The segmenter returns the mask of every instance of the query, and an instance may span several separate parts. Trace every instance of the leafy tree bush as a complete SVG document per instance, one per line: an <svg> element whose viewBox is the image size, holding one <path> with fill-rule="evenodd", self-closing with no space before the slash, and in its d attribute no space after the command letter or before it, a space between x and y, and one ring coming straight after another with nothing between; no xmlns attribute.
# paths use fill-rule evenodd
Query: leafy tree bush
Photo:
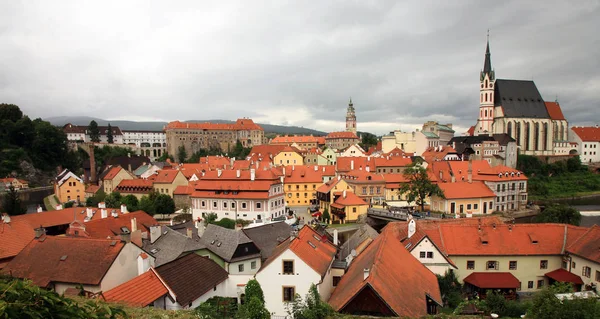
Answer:
<svg viewBox="0 0 600 319"><path fill-rule="evenodd" d="M241 319L270 319L270 314L265 307L264 294L260 285L255 279L253 279L248 281L245 288L245 304L240 307L237 317Z"/></svg>
<svg viewBox="0 0 600 319"><path fill-rule="evenodd" d="M175 211L175 204L173 198L165 194L159 194L156 198L154 202L154 210L156 214L173 214Z"/></svg>
<svg viewBox="0 0 600 319"><path fill-rule="evenodd" d="M69 201L63 204L63 208L72 208L74 206L75 202L71 201Z"/></svg>
<svg viewBox="0 0 600 319"><path fill-rule="evenodd" d="M440 290L444 304L451 308L456 308L463 300L461 292L462 290L462 286L453 271L446 271L445 275L436 275L437 277Z"/></svg>
<svg viewBox="0 0 600 319"><path fill-rule="evenodd" d="M287 305L288 314L295 319L325 319L335 312L327 303L322 301L316 286L312 283L306 296L303 302L299 295L296 295L293 302Z"/></svg>
<svg viewBox="0 0 600 319"><path fill-rule="evenodd" d="M182 144L178 149L178 153L177 157L180 163L182 163L186 162L187 156L188 158L187 153L185 148Z"/></svg>
<svg viewBox="0 0 600 319"><path fill-rule="evenodd" d="M91 207L97 207L98 203L102 202L104 201L106 197L106 193L101 189L93 196L89 197L86 200L86 206Z"/></svg>
<svg viewBox="0 0 600 319"><path fill-rule="evenodd" d="M208 226L208 224L214 224L216 221L218 217L216 213L209 213L205 216L204 220L205 226Z"/></svg>
<svg viewBox="0 0 600 319"><path fill-rule="evenodd" d="M96 143L100 142L100 134L97 122L94 120L92 120L88 126L88 129L91 142L95 142Z"/></svg>
<svg viewBox="0 0 600 319"><path fill-rule="evenodd" d="M561 293L570 292L571 288L561 284L548 287L536 294L533 300L532 305L527 314L527 318L541 319L543 318L564 319L578 318L587 319L598 318L600 313L600 303L593 299L586 299L560 300L554 294Z"/></svg>
<svg viewBox="0 0 600 319"><path fill-rule="evenodd" d="M128 211L131 212L138 210L139 202L139 201L136 196L129 194L131 195L127 195L121 198L121 204L127 205L126 206Z"/></svg>
<svg viewBox="0 0 600 319"><path fill-rule="evenodd" d="M445 195L438 185L433 183L429 178L428 174L425 168L420 165L413 165L404 170L403 174L409 183L405 183L399 188L398 193L401 196L406 196L407 203L415 202L416 205L420 206L422 212L424 211L425 199L431 196L437 196L441 198L445 198Z"/></svg>
<svg viewBox="0 0 600 319"><path fill-rule="evenodd" d="M540 223L561 223L570 224L578 226L581 220L581 215L579 211L572 207L560 204L547 204L544 210L538 214L535 218L535 222Z"/></svg>
<svg viewBox="0 0 600 319"><path fill-rule="evenodd" d="M21 318L25 319L42 318L62 318L85 319L94 319L98 318L107 319L127 318L127 314L122 309L92 300L82 303L78 303L72 300L59 295L56 293L39 287L34 285L29 281L24 281L16 279L4 278L0 278L0 318Z"/></svg>
<svg viewBox="0 0 600 319"><path fill-rule="evenodd" d="M329 223L329 222L331 218L331 216L329 212L328 208L325 208L323 213L322 218L324 222Z"/></svg>
<svg viewBox="0 0 600 319"><path fill-rule="evenodd" d="M25 214L27 210L23 205L19 197L18 191L14 187L13 185L10 185L8 190L4 195L2 201L1 210L12 216Z"/></svg>
<svg viewBox="0 0 600 319"><path fill-rule="evenodd" d="M110 123L108 123L107 131L107 142L110 144L114 143L114 139L112 129L112 127Z"/></svg>
<svg viewBox="0 0 600 319"><path fill-rule="evenodd" d="M116 192L112 192L106 196L105 201L104 199L107 208L120 208L121 202L121 197L120 193Z"/></svg>

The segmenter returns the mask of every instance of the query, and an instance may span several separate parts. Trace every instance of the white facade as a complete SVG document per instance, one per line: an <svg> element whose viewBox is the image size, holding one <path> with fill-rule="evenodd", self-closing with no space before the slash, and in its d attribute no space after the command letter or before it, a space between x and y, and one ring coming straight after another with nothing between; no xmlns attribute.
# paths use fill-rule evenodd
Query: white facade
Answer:
<svg viewBox="0 0 600 319"><path fill-rule="evenodd" d="M268 194L268 198L244 198L240 196L234 191L228 192L228 194L222 193L214 196L196 197L192 193L192 213L194 219L201 218L210 213L217 213L217 219L227 218L234 219L242 219L250 221L257 220L266 220L285 215L285 198L283 188L283 184L276 184L271 186ZM230 198L222 198L226 195L230 195Z"/></svg>
<svg viewBox="0 0 600 319"><path fill-rule="evenodd" d="M338 157L365 157L366 155L364 151L358 144L355 144L350 146L346 149L338 154Z"/></svg>
<svg viewBox="0 0 600 319"><path fill-rule="evenodd" d="M323 301L327 301L331 295L333 288L333 277L331 273L331 265L323 278L292 251L287 249L260 271L256 275L256 279L260 284L264 294L265 300L265 306L272 315L281 316L287 315L286 307L287 303L283 301L284 287L293 287L295 294L299 294L304 299L308 293L311 285L315 284ZM283 261L294 261L294 274L283 274Z"/></svg>
<svg viewBox="0 0 600 319"><path fill-rule="evenodd" d="M195 300L191 302L191 305L183 305L179 304L176 300L176 295L167 287L169 291L167 295L159 299L154 302L154 308L172 310L193 309L197 307L202 303L211 298L216 296L225 297L237 297L237 292L230 286L229 278L219 284L214 288L210 290Z"/></svg>
<svg viewBox="0 0 600 319"><path fill-rule="evenodd" d="M595 285L597 288L600 283L600 264L591 261L587 259L582 258L576 255L570 254L567 259L571 264L567 264L563 263L563 268L565 268L574 274L580 276L585 286L590 286Z"/></svg>
<svg viewBox="0 0 600 319"><path fill-rule="evenodd" d="M485 181L485 184L493 191L496 196L494 211L512 211L521 209L525 207L527 203L527 180L509 180L505 182L493 181ZM510 178L510 176L503 175L507 178Z"/></svg>
<svg viewBox="0 0 600 319"><path fill-rule="evenodd" d="M412 153L416 152L416 132L408 132L394 131L391 135L383 136L382 139L382 152L387 153L397 147L402 150L408 153Z"/></svg>
<svg viewBox="0 0 600 319"><path fill-rule="evenodd" d="M583 141L578 134L576 134L573 130L569 130L569 141L573 143L577 143L577 147L572 149L576 149L578 153L583 164L600 162L600 142L596 141Z"/></svg>
<svg viewBox="0 0 600 319"><path fill-rule="evenodd" d="M123 130L123 144L134 144L138 147L142 147L142 144L147 147L166 147L166 133L162 131L129 131Z"/></svg>
<svg viewBox="0 0 600 319"><path fill-rule="evenodd" d="M431 271L438 275L444 275L449 269L454 269L442 254L429 239L428 237L424 237L417 245L413 247L409 247L411 254Z"/></svg>

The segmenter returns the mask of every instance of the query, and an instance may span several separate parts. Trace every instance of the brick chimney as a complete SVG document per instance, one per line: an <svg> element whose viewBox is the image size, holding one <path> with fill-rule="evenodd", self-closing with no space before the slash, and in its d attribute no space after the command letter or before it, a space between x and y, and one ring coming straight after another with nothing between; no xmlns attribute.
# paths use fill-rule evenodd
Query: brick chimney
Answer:
<svg viewBox="0 0 600 319"><path fill-rule="evenodd" d="M44 229L40 224L40 227L35 229L34 228L35 238L39 238L43 237L46 233L45 227Z"/></svg>
<svg viewBox="0 0 600 319"><path fill-rule="evenodd" d="M254 181L255 179L255 169L251 169L250 172L250 177L251 181Z"/></svg>

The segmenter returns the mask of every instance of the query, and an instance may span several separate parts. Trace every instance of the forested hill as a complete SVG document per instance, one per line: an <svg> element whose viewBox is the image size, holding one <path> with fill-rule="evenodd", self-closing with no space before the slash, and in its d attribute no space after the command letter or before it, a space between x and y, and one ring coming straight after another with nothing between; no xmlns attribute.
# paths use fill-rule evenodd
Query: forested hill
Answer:
<svg viewBox="0 0 600 319"><path fill-rule="evenodd" d="M52 117L45 119L54 125L61 126L68 123L76 125L88 125L93 119L101 126L105 126L109 123L113 126L117 126L123 130L162 130L167 123L158 121L154 122L149 121L143 122L116 120L107 120L85 116L61 116L57 117ZM287 134L308 135L326 135L326 132L295 126L287 126L256 123L265 129L265 133ZM223 120L188 120L189 123L198 122L227 123L232 123L235 121Z"/></svg>

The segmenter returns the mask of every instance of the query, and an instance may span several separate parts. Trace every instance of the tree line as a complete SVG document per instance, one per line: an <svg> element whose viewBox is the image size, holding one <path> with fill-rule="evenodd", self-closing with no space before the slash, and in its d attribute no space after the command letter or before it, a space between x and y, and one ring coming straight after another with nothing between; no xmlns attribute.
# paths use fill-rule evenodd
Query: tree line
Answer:
<svg viewBox="0 0 600 319"><path fill-rule="evenodd" d="M86 199L86 206L91 207L97 207L98 203L104 202L107 208L120 208L122 204L126 205L128 211L131 212L141 210L152 216L159 214L173 214L176 208L173 198L165 194L161 194L155 191L150 192L150 194L142 196L140 200L135 196L130 194L130 195L123 196L118 192L113 192L107 195L104 191L100 190L93 196Z"/></svg>

